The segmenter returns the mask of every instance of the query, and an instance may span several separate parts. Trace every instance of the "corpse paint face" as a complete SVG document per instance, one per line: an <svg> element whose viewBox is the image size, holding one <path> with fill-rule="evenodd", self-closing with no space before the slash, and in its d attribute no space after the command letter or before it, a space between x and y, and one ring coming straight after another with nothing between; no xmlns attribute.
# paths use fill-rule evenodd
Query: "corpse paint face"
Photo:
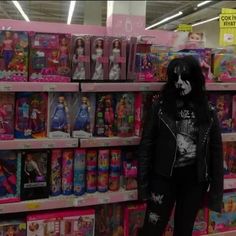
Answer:
<svg viewBox="0 0 236 236"><path fill-rule="evenodd" d="M176 66L174 69L175 79L176 77L175 86L178 91L180 96L184 96L188 94L192 91L192 87L189 80L188 81L189 76L189 72L187 68L185 66L181 67L180 66Z"/></svg>

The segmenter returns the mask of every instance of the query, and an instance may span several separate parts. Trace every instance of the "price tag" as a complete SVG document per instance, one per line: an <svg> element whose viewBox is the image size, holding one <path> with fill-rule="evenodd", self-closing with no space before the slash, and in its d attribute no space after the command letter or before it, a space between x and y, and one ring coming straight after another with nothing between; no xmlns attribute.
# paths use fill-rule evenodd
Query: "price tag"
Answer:
<svg viewBox="0 0 236 236"><path fill-rule="evenodd" d="M103 141L102 146L106 147L110 146L110 143L108 142L104 142Z"/></svg>
<svg viewBox="0 0 236 236"><path fill-rule="evenodd" d="M86 202L84 198L79 198L78 197L76 206L79 206L84 205L85 201Z"/></svg>
<svg viewBox="0 0 236 236"><path fill-rule="evenodd" d="M141 85L140 87L140 91L149 91L150 89L150 85Z"/></svg>
<svg viewBox="0 0 236 236"><path fill-rule="evenodd" d="M57 86L54 84L48 84L43 86L43 91L54 92L56 90Z"/></svg>
<svg viewBox="0 0 236 236"><path fill-rule="evenodd" d="M24 143L23 146L24 149L31 149L32 147L32 145L30 144Z"/></svg>
<svg viewBox="0 0 236 236"><path fill-rule="evenodd" d="M102 197L104 198L100 198L99 202L102 204L106 204L110 202L110 197Z"/></svg>
<svg viewBox="0 0 236 236"><path fill-rule="evenodd" d="M52 143L47 144L44 146L47 146L49 148L54 148L56 146Z"/></svg>
<svg viewBox="0 0 236 236"><path fill-rule="evenodd" d="M4 85L0 85L0 91L3 92L12 91L12 86L10 85L6 85L2 84Z"/></svg>
<svg viewBox="0 0 236 236"><path fill-rule="evenodd" d="M228 84L224 84L223 87L223 88L228 89L229 87L229 85Z"/></svg>
<svg viewBox="0 0 236 236"><path fill-rule="evenodd" d="M39 209L40 207L40 203L34 202L29 202L31 203L27 203L26 206L27 209L32 210Z"/></svg>

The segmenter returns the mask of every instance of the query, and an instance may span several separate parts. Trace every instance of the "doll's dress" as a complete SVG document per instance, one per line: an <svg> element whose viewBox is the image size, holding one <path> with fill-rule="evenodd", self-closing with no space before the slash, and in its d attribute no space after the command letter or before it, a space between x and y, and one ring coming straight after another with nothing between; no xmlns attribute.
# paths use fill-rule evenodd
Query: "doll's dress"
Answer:
<svg viewBox="0 0 236 236"><path fill-rule="evenodd" d="M65 108L63 104L58 104L55 111L53 116L52 119L52 126L51 124L52 129L56 130L60 130L64 128L64 126L68 125L67 124L67 121Z"/></svg>
<svg viewBox="0 0 236 236"><path fill-rule="evenodd" d="M73 56L73 61L76 65L77 64L75 71L73 75L73 80L85 80L85 71L84 62L79 61L79 57L84 55L84 48L82 47L80 47L76 50L77 53L78 54Z"/></svg>
<svg viewBox="0 0 236 236"><path fill-rule="evenodd" d="M103 67L102 63L97 60L99 59L97 58L102 57L103 53L103 49L99 48L96 49L96 55L95 53L92 57L93 60L96 60L95 69L92 79L93 80L103 80Z"/></svg>
<svg viewBox="0 0 236 236"><path fill-rule="evenodd" d="M114 62L116 58L120 57L120 49L116 48L114 48L112 52L112 56L110 58L112 65L112 67L109 73L109 79L112 80L119 80L120 78L120 68L119 63L115 62Z"/></svg>
<svg viewBox="0 0 236 236"><path fill-rule="evenodd" d="M78 113L75 124L75 130L85 130L87 125L90 123L90 118L89 113L88 106L84 104L82 104Z"/></svg>

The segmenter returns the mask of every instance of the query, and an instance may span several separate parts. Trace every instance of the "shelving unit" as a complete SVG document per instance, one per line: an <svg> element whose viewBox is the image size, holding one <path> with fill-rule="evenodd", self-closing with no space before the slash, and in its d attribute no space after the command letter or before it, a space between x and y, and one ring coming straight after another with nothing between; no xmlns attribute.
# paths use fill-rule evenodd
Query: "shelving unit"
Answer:
<svg viewBox="0 0 236 236"><path fill-rule="evenodd" d="M215 83L206 83L206 89L209 91L232 91L230 90L235 91L236 89L236 83L230 83L219 82Z"/></svg>
<svg viewBox="0 0 236 236"><path fill-rule="evenodd" d="M236 141L236 133L222 133L222 138L223 142L232 142Z"/></svg>
<svg viewBox="0 0 236 236"><path fill-rule="evenodd" d="M49 210L62 208L77 207L91 206L92 205L107 204L116 202L120 202L137 200L137 190L126 191L122 189L119 191L115 192L99 193L97 192L93 194L86 194L82 196L78 197L74 196L64 197L66 196L58 197L51 197L48 199L43 199L26 201L18 202L14 203L0 204L0 214L12 213L23 212L34 211Z"/></svg>
<svg viewBox="0 0 236 236"><path fill-rule="evenodd" d="M236 189L236 179L232 179L234 178L230 179L224 179L224 190L227 190Z"/></svg>
<svg viewBox="0 0 236 236"><path fill-rule="evenodd" d="M204 235L202 236L235 236L236 235L236 231L230 231L228 232L223 232L214 234L210 234Z"/></svg>

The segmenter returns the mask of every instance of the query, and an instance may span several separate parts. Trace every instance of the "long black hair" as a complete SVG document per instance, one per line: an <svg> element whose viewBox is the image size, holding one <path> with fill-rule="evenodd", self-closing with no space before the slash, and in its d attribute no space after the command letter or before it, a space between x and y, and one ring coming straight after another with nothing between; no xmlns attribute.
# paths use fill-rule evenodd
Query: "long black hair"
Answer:
<svg viewBox="0 0 236 236"><path fill-rule="evenodd" d="M177 110L176 101L179 97L179 93L175 86L175 82L177 81L176 68L180 68L182 71L186 71L184 75L191 84L192 90L189 94L183 97L194 104L197 121L197 123L207 123L210 119L210 114L207 96L205 86L205 79L200 65L198 60L192 56L187 56L180 58L176 58L171 61L170 62L167 69L167 75L168 79L161 92L161 96L163 103L163 109L167 114L173 118L176 118Z"/></svg>

